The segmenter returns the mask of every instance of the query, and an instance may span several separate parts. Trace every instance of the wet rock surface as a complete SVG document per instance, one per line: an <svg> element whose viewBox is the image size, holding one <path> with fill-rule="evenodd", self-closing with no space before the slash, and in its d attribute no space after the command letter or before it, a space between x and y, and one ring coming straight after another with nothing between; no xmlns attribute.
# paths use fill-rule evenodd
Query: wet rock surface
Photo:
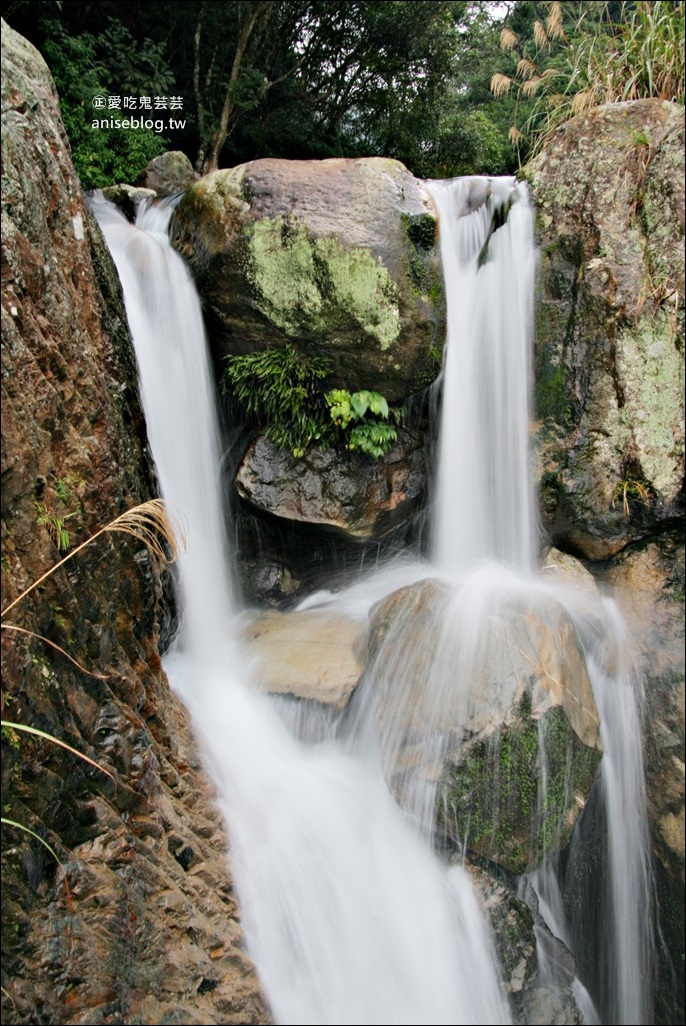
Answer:
<svg viewBox="0 0 686 1026"><path fill-rule="evenodd" d="M329 705L341 710L346 706L362 675L361 654L364 630L360 623L320 611L284 612L275 611L249 616L242 630L244 650L254 667L253 680L257 687L272 694L288 695Z"/></svg>
<svg viewBox="0 0 686 1026"><path fill-rule="evenodd" d="M516 1024L578 1026L584 1022L574 994L576 968L573 957L564 944L550 933L537 911L537 900L530 887L526 888L527 902L516 896L507 885L479 866L473 864L466 867L490 923L501 968L504 988Z"/></svg>
<svg viewBox="0 0 686 1026"><path fill-rule="evenodd" d="M550 595L531 589L519 594L492 591L485 601L478 583L453 596L441 584L428 580L396 591L371 610L368 671L374 691L383 757L389 778L400 795L411 794L421 780L438 785L437 817L440 831L472 852L517 873L534 866L547 851L565 846L592 785L599 759L598 715L577 634L565 609ZM540 765L549 767L545 787L541 782Z"/></svg>
<svg viewBox="0 0 686 1026"><path fill-rule="evenodd" d="M62 869L35 838L3 826L2 869L2 1011L7 1023L255 1023L268 1021L253 970L241 947L241 931L226 858L227 840L188 727L188 715L171 692L160 662L160 645L174 630L168 579L139 543L122 535L100 538L2 618L56 642L89 672L82 672L47 644L2 631L3 717L53 733L103 766L114 779L44 740L10 733L2 739L3 802L9 817L31 828L56 850ZM74 174L49 72L34 48L3 23L2 134L3 157L2 608L63 555L54 545L60 519L72 549L117 515L154 494L132 354L117 276Z"/></svg>
<svg viewBox="0 0 686 1026"><path fill-rule="evenodd" d="M408 523L423 505L426 485L426 468L422 434L400 429L398 440L387 454L378 460L361 454L311 448L300 458L293 457L289 451L279 448L262 434L251 444L237 472L235 480L237 492L242 499L263 513L333 531L349 541L375 541Z"/></svg>

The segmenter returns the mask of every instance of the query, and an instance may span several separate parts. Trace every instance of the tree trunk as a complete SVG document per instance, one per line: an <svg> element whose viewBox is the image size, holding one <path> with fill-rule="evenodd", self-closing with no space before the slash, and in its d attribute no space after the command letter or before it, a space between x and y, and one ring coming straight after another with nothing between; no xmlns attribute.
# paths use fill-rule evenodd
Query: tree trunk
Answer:
<svg viewBox="0 0 686 1026"><path fill-rule="evenodd" d="M202 174L207 174L219 167L219 156L229 134L235 106L235 92L242 65L250 39L258 19L269 16L269 12L272 7L270 0L261 0L261 2L247 4L245 13L243 17L230 74L226 89L218 127L207 140L201 142L198 157L197 166ZM199 66L199 42L200 20L196 37L196 66ZM201 97L198 96L198 111L200 112Z"/></svg>

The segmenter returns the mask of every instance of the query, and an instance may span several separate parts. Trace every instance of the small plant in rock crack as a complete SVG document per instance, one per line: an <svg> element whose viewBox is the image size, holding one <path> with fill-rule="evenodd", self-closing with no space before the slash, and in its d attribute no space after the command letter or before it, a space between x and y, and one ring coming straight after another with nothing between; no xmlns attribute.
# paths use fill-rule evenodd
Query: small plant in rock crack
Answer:
<svg viewBox="0 0 686 1026"><path fill-rule="evenodd" d="M272 346L261 352L226 357L223 384L224 392L234 399L246 415L253 417L277 446L289 449L294 457L301 458L312 443L326 449L337 445L351 451L359 451L377 459L387 453L397 437L396 425L401 421L401 411L388 405L387 400L376 391L362 390L352 393L344 389L324 391L323 384L332 369L329 361L322 357L302 358L291 344L280 347Z"/></svg>

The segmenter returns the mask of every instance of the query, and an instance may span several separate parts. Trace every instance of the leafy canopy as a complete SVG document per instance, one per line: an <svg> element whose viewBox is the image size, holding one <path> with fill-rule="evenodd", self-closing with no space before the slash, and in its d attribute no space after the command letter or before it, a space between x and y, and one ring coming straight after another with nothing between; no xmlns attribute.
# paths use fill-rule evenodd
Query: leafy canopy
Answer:
<svg viewBox="0 0 686 1026"><path fill-rule="evenodd" d="M116 81L118 92L129 95L146 95L165 92L172 81L172 75L164 61L162 45L146 40L138 44L124 26L112 19L98 36L86 33L77 36L69 34L60 22L49 22L50 33L43 43L43 51L58 90L62 115L71 146L74 165L84 188L97 188L120 182L134 182L149 161L167 148L167 139L152 128L95 128L92 124L95 117L126 117L125 111L94 110L92 102L95 95L108 95Z"/></svg>

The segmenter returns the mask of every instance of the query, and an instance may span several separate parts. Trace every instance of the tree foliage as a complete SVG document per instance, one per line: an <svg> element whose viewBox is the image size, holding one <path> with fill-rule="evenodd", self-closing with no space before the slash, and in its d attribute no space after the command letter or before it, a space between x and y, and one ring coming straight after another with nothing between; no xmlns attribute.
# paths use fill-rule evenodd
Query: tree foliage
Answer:
<svg viewBox="0 0 686 1026"><path fill-rule="evenodd" d="M121 92L135 94L150 90L164 91L173 78L165 65L161 47L148 40L138 45L124 26L115 21L109 21L99 38L87 32L77 36L69 34L60 22L51 22L49 35L44 39L43 50L57 87L64 124L70 141L75 168L85 188L103 187L116 182L134 181L149 161L167 147L167 139L160 133L148 128L122 129L93 127L93 120L100 113L93 108L93 97L110 93L110 83L116 81ZM114 112L105 110L103 114L109 116Z"/></svg>
<svg viewBox="0 0 686 1026"><path fill-rule="evenodd" d="M131 179L165 143L188 154L201 172L266 156L301 159L337 156L388 156L397 158L419 177L512 173L546 132L584 104L640 95L683 97L683 3L656 2L511 0L507 3L468 0L146 0L134 5L125 0L63 0L59 3L12 4L12 23L40 47L55 75L79 174L87 186ZM127 91L135 94L172 93L183 98L183 123L161 135L148 130L110 131L90 129L92 95ZM500 36L510 41L500 49Z"/></svg>
<svg viewBox="0 0 686 1026"><path fill-rule="evenodd" d="M501 32L501 48L510 55L511 73L496 72L491 79L491 89L496 97L516 96L510 138L521 158L530 156L541 147L552 131L576 114L599 104L653 97L684 103L684 4L660 1L647 2L639 0L631 3L569 3L549 2L539 6L541 14L518 31L511 25L506 25Z"/></svg>
<svg viewBox="0 0 686 1026"><path fill-rule="evenodd" d="M133 92L151 92L153 80L184 98L184 124L168 134L170 146L184 150L202 171L265 156L299 158L384 155L398 158L419 176L502 171L510 158L501 108L490 96L477 53L498 52L492 3L457 0L301 0L248 0L127 3L114 0L41 4L43 18L36 24L28 4L18 4L12 20L45 54L62 91L67 125L86 185L101 184L132 176L124 170L159 148L158 142L129 131L126 139L115 140L111 132L93 136L82 117L95 91L122 92L129 83ZM128 160L127 146L140 149Z"/></svg>

